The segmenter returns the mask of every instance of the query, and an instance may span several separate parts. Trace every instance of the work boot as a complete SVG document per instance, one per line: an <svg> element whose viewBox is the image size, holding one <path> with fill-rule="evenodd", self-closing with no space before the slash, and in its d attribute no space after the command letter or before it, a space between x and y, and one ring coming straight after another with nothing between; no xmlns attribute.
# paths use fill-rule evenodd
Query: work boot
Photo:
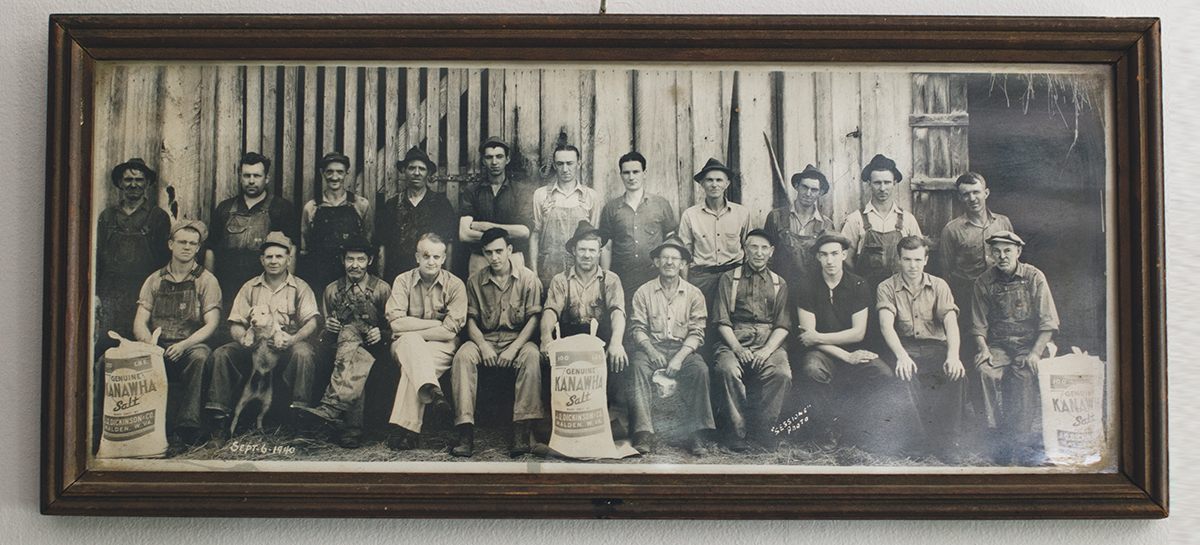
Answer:
<svg viewBox="0 0 1200 545"><path fill-rule="evenodd" d="M517 457L531 452L530 442L531 426L529 421L520 421L513 424L513 434L510 452L510 457Z"/></svg>
<svg viewBox="0 0 1200 545"><path fill-rule="evenodd" d="M726 440L726 445L728 449L736 453L742 453L749 452L752 448L751 444L744 438L731 434Z"/></svg>
<svg viewBox="0 0 1200 545"><path fill-rule="evenodd" d="M417 442L418 434L398 426L394 426L394 428L389 434L387 441L387 445L389 449L399 451L412 450L417 448Z"/></svg>
<svg viewBox="0 0 1200 545"><path fill-rule="evenodd" d="M348 429L340 432L337 436L336 441L340 448L349 449L356 449L361 447L362 435L360 430L354 429Z"/></svg>
<svg viewBox="0 0 1200 545"><path fill-rule="evenodd" d="M634 432L631 442L634 449L640 454L644 455L653 452L654 446L654 434L646 431Z"/></svg>
<svg viewBox="0 0 1200 545"><path fill-rule="evenodd" d="M433 384L425 384L419 389L418 394L419 400L424 404L430 405L436 413L444 413L449 411L450 407L440 387Z"/></svg>
<svg viewBox="0 0 1200 545"><path fill-rule="evenodd" d="M473 454L474 443L473 424L463 424L458 427L459 441L457 445L451 449L450 454L457 457L471 457Z"/></svg>
<svg viewBox="0 0 1200 545"><path fill-rule="evenodd" d="M689 437L686 448L691 455L698 457L702 457L707 455L708 451L699 432L695 432Z"/></svg>

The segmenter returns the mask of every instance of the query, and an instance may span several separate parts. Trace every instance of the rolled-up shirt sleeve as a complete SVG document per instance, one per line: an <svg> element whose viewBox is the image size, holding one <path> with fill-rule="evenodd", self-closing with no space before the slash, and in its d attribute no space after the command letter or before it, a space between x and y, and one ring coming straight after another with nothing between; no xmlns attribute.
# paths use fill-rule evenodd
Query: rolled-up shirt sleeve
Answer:
<svg viewBox="0 0 1200 545"><path fill-rule="evenodd" d="M693 346L698 347L703 345L704 335L708 316L705 299L702 293L697 289L692 297L688 301L689 306L688 313L687 330L688 334L684 342Z"/></svg>
<svg viewBox="0 0 1200 545"><path fill-rule="evenodd" d="M947 314L952 311L958 313L959 309L955 301L948 284L943 280L937 279L934 283L935 302L934 309L935 316L939 322L944 321Z"/></svg>
<svg viewBox="0 0 1200 545"><path fill-rule="evenodd" d="M971 318L970 335L975 336L986 337L989 329L988 314L990 310L990 304L988 293L987 284L984 283L984 278L990 273L985 273L975 282L972 292L971 306L970 313Z"/></svg>
<svg viewBox="0 0 1200 545"><path fill-rule="evenodd" d="M552 278L546 297L544 308L546 310L552 310L561 318L565 304L566 294L566 285L567 281L565 275L559 274Z"/></svg>
<svg viewBox="0 0 1200 545"><path fill-rule="evenodd" d="M732 288L732 277L730 273L723 273L718 280L717 298L713 308L713 314L712 321L715 325L732 327L732 323L731 316L734 309L731 307L736 304L734 294L731 293Z"/></svg>
<svg viewBox="0 0 1200 545"><path fill-rule="evenodd" d="M610 315L612 311L619 311L626 313L624 300L625 300L623 285L618 275L611 273L607 273L604 280L606 284L605 291L607 310Z"/></svg>
<svg viewBox="0 0 1200 545"><path fill-rule="evenodd" d="M1038 327L1040 331L1058 331L1060 326L1059 317L1047 282L1045 278L1044 273L1038 270L1034 278L1034 289L1033 293L1038 311L1039 321Z"/></svg>
<svg viewBox="0 0 1200 545"><path fill-rule="evenodd" d="M779 329L788 330L792 327L791 316L788 307L789 298L788 293L789 287L785 281L781 277L779 289L775 296L772 307L774 328Z"/></svg>
<svg viewBox="0 0 1200 545"><path fill-rule="evenodd" d="M443 321L443 326L452 333L458 334L465 325L467 313L467 297L464 285L461 281L448 281L443 284L445 292L447 313Z"/></svg>
<svg viewBox="0 0 1200 545"><path fill-rule="evenodd" d="M312 289L306 284L298 283L297 287L298 293L298 302L296 310L296 326L298 327L302 325L312 318L319 316L319 311L315 295Z"/></svg>
<svg viewBox="0 0 1200 545"><path fill-rule="evenodd" d="M201 315L205 314L214 309L220 309L222 304L222 292L218 282L215 276L206 273L201 275L197 278L196 283L201 309Z"/></svg>
<svg viewBox="0 0 1200 545"><path fill-rule="evenodd" d="M635 341L641 343L650 339L648 332L649 298L649 291L640 289L634 293L632 300L632 316L630 322L630 331Z"/></svg>
<svg viewBox="0 0 1200 545"><path fill-rule="evenodd" d="M409 316L409 302L410 288L407 276L401 276L397 280L385 305L385 317L392 331L397 331L396 321Z"/></svg>

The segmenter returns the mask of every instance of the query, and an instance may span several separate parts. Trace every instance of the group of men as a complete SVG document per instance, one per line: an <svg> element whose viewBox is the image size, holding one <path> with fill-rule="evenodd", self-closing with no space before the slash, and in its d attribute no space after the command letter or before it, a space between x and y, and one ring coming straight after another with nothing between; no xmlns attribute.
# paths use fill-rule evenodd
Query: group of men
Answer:
<svg viewBox="0 0 1200 545"><path fill-rule="evenodd" d="M646 191L647 159L635 151L623 155L616 164L626 192L606 203L577 177L583 156L575 146L559 145L553 152L553 180L541 187L512 176L510 145L493 136L478 148L484 179L463 191L458 209L430 186L437 164L416 146L396 164L402 175L396 196L373 201L349 190L352 160L336 151L317 162L323 191L299 210L269 189L270 159L248 152L238 163L239 193L215 206L210 229L195 219L172 222L145 194L156 173L139 158L111 170L120 202L101 213L97 239L97 331L117 330L147 343L159 327L176 405L170 424L181 441L194 445L223 430L251 369L252 346L246 333L252 308L266 306L285 333L264 340L278 353L292 419L301 429L330 426L344 448L361 446L366 378L377 360L394 363L401 371L391 404L387 445L396 450L419 448L425 409L452 412L459 440L450 453L472 457L480 367L510 369L514 388L511 454L536 451L536 424L546 417L545 348L555 338L593 330L606 343L609 403L614 432L643 454L657 448L653 411L656 374L677 382L687 451L704 456L713 433L733 452L777 448L781 433L803 427L818 441L842 437L865 446L875 437L956 463L963 456L964 408L972 407L1001 461L1030 461L1038 452L1036 375L1059 321L1042 271L1019 260L1024 243L1007 218L987 209L988 183L976 173L963 174L955 185L967 212L944 227L937 248L945 281L924 271L932 251L914 216L895 202L901 174L892 160L878 154L861 171L872 200L838 229L818 206L831 187L825 175L811 165L791 177L795 202L771 212L759 229L747 208L726 198L736 173L712 158L693 176L705 199L677 216L666 198ZM447 270L452 252L465 252L464 270ZM801 411L779 425L784 404ZM449 370L449 396L441 387Z"/></svg>

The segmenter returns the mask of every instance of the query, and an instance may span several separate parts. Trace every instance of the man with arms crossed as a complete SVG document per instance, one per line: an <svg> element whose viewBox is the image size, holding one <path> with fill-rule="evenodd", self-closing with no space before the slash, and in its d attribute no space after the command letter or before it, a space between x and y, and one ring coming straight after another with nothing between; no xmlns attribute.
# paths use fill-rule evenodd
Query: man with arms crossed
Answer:
<svg viewBox="0 0 1200 545"><path fill-rule="evenodd" d="M514 257L524 264L527 256L533 218L532 206L534 189L531 183L513 179L508 167L511 159L509 145L493 135L480 146L480 160L487 179L475 185L463 193L458 228L458 239L469 253L467 273L469 277L488 265L482 253L481 238L484 231L494 228L505 229L514 247Z"/></svg>

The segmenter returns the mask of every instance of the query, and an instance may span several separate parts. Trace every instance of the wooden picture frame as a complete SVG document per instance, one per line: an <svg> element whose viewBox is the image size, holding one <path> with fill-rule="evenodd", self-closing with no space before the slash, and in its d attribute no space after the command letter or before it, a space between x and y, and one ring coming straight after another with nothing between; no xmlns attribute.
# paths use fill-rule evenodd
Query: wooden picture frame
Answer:
<svg viewBox="0 0 1200 545"><path fill-rule="evenodd" d="M706 518L1159 518L1167 516L1166 352L1160 27L1157 19L951 17L368 15L285 16L54 15L49 22L41 512L60 515L259 516L318 517ZM825 473L810 474L534 473L425 473L290 471L103 471L88 467L91 267L94 195L96 165L94 90L97 63L109 61L229 61L233 60L295 62L463 61L528 61L734 63L977 63L1075 64L1107 67L1113 76L1111 149L1115 156L1115 293L1118 431L1117 470L1112 473L919 474Z"/></svg>

